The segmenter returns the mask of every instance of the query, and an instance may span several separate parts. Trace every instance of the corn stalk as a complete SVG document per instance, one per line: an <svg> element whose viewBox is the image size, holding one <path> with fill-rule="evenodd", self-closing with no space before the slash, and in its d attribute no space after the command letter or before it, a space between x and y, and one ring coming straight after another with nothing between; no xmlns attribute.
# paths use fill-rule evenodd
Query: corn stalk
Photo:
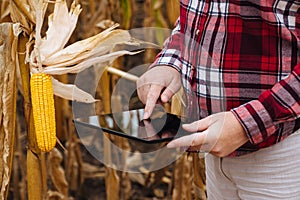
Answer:
<svg viewBox="0 0 300 200"><path fill-rule="evenodd" d="M36 140L35 131L32 112L31 108L30 91L30 82L29 84L30 77L29 68L28 64L25 64L25 59L26 45L28 41L28 37L24 35L20 35L18 46L18 59L21 77L22 81L24 102L24 114L27 127L28 140L27 159L27 179L28 195L28 199L41 199L46 197L47 186L46 185L46 180L47 176L45 171L45 158L42 154L37 147Z"/></svg>

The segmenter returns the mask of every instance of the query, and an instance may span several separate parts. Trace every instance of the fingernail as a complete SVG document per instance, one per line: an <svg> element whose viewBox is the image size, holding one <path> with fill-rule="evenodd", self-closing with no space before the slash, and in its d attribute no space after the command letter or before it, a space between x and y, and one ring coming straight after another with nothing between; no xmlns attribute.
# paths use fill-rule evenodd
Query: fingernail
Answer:
<svg viewBox="0 0 300 200"><path fill-rule="evenodd" d="M188 124L184 124L181 126L185 129L186 128L188 128L192 125Z"/></svg>
<svg viewBox="0 0 300 200"><path fill-rule="evenodd" d="M168 143L167 146L167 148L172 148L176 147L174 143L170 142L172 143Z"/></svg>
<svg viewBox="0 0 300 200"><path fill-rule="evenodd" d="M187 127L189 125L187 124L183 124L182 127Z"/></svg>
<svg viewBox="0 0 300 200"><path fill-rule="evenodd" d="M166 95L162 95L161 98L161 99L163 102L167 102L168 100L168 99Z"/></svg>
<svg viewBox="0 0 300 200"><path fill-rule="evenodd" d="M182 128L190 132L197 132L197 127L195 125L191 124L184 124L183 123Z"/></svg>

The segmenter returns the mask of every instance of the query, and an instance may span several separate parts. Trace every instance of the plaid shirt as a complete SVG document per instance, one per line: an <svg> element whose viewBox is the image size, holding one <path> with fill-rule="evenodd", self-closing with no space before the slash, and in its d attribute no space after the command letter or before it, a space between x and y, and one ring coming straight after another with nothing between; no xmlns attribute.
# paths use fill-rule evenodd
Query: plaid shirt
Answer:
<svg viewBox="0 0 300 200"><path fill-rule="evenodd" d="M257 0L231 0L227 1L213 0L180 0L180 15L176 26L171 35L166 41L163 49L158 55L152 66L159 65L167 65L175 68L182 73L183 85L187 93L188 112L194 121L214 113L229 110L233 112L244 128L249 138L248 142L230 155L237 156L252 152L279 142L300 128L300 1L274 0L261 1Z"/></svg>

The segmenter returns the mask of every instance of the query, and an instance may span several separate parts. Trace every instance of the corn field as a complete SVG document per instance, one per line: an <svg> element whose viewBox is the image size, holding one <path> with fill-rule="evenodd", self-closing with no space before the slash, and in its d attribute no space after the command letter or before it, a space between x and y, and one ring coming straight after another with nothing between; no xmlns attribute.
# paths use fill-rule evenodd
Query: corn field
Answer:
<svg viewBox="0 0 300 200"><path fill-rule="evenodd" d="M111 168L98 161L86 150L85 145L97 145L93 139L86 138L84 146L78 135L73 120L72 102L77 101L83 104L92 103L97 114L111 112L111 107L121 107L120 98L112 99L112 92L120 77L124 76L133 83L140 76L128 73L133 67L154 61L159 49L152 48L131 52L130 46L143 44L142 40L133 41L128 30L145 27L153 27L172 29L179 14L179 0L52 0L0 0L0 94L0 199L31 200L49 199L53 200L82 199L132 200L155 199L189 200L194 199L205 200L205 174L203 158L192 154L185 154L169 165L161 169L153 171L140 167L138 173L132 173ZM33 90L30 84L36 74L51 77L53 86L54 102L53 119L44 118L40 121L50 122L47 132L51 129L54 135L48 138L38 131L48 125L38 125L35 118L43 112L49 115L51 108L46 109L45 103L36 103L36 99L42 99L42 89L37 89L41 82L36 81ZM78 72L82 72L92 79L100 71L97 65L101 65L101 78L93 83L84 81L79 89L74 83ZM111 135L109 139L124 149L132 150L132 144L126 139ZM105 143L97 149L104 154L104 159L111 161L115 156L109 144ZM179 113L180 103L174 98L172 102L164 105L165 109L173 113ZM154 34L153 41L161 46L167 35L163 33ZM94 83L96 90L95 98L81 88ZM135 96L131 101L133 106L141 106ZM44 98L49 100L49 83ZM44 106L41 110L35 111L35 106L40 104ZM74 90L78 91L80 95L72 96ZM134 163L134 158L128 156L127 159Z"/></svg>

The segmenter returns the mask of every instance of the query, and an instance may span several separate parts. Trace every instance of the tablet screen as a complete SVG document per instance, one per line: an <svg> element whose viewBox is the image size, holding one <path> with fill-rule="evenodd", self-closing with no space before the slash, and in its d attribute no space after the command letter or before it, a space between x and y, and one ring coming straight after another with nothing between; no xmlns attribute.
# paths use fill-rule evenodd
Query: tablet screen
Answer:
<svg viewBox="0 0 300 200"><path fill-rule="evenodd" d="M161 108L155 108L150 118L145 120L143 119L144 109L132 110L109 114L93 116L83 119L77 119L73 121L77 124L75 125L80 125L103 131L108 133L113 134L131 139L137 140L148 143L156 143L170 141L175 137L179 137L183 135L188 134L181 128L182 122L182 118L178 116L171 114L167 113Z"/></svg>

